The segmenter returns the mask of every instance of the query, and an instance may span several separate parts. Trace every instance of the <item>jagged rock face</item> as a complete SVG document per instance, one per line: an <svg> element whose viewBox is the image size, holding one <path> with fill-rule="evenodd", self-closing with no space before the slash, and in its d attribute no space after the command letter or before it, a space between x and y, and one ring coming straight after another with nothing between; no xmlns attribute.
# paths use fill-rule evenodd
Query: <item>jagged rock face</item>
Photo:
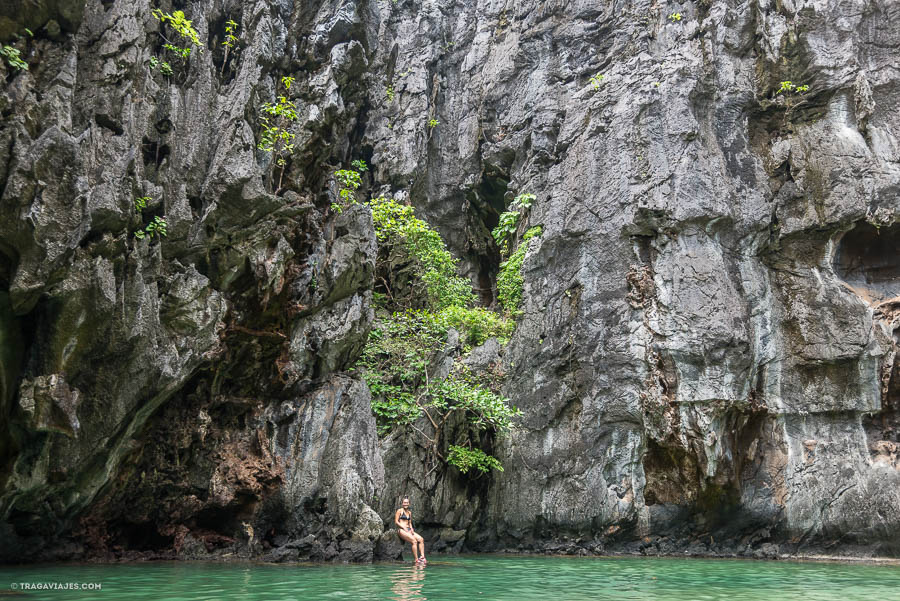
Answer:
<svg viewBox="0 0 900 601"><path fill-rule="evenodd" d="M486 497L467 500L484 509L461 519L463 505L448 513L439 483L416 500L436 526L470 529L467 542L472 548L599 548L643 537L648 553L686 543L696 552L752 551L766 541L805 543L821 541L864 544L892 554L900 513L893 347L897 195L899 179L896 105L900 96L895 60L900 40L889 24L899 16L894 3L713 2L681 4L670 11L652 2L578 3L474 3L399 5L379 24L378 39L384 53L369 64L384 70L397 98L372 111L366 134L376 148L372 161L398 185L408 172L412 197L480 276L496 267L485 233L514 194L529 192L538 196L528 223L545 229L525 263L525 314L505 359L508 395L526 412L519 431L501 444L505 473L494 475ZM432 116L441 124L429 132L421 123Z"/></svg>
<svg viewBox="0 0 900 601"><path fill-rule="evenodd" d="M450 547L571 550L613 548L714 553L840 542L892 554L900 519L895 321L900 169L897 5L892 2L703 0L665 9L655 2L317 2L177 2L208 44L169 80L146 68L162 44L148 6L138 2L48 2L27 18L0 11L0 36L25 26L38 33L28 44L29 73L8 74L0 99L0 399L6 426L0 434L0 534L8 550L56 549L59 555L166 548L180 555L273 553L272 558L370 558L382 530L398 494L411 494L420 526ZM526 413L516 433L494 444L506 470L475 482L423 464L412 442L396 437L377 445L364 386L344 375L364 343L369 326L374 247L371 219L362 206L334 216L330 170L362 157L374 168L362 191L405 198L439 228L488 304L500 258L488 232L517 193L537 196L526 225L544 226L525 261L525 314L502 360L507 395ZM295 76L297 148L278 196L271 160L257 150L260 104L273 99L280 75ZM137 241L130 232L162 213L170 225L167 239ZM226 61L220 42L228 18L240 23L241 48ZM140 195L153 198L142 223L131 203Z"/></svg>
<svg viewBox="0 0 900 601"><path fill-rule="evenodd" d="M306 23L317 15L267 3L219 3L204 13L197 5L184 7L207 44L168 79L146 67L163 43L147 2L94 2L72 7L47 3L48 14L83 15L55 35L38 23L24 23L36 33L23 52L29 72L4 71L0 219L0 375L3 431L0 435L0 509L4 558L69 557L88 553L259 554L280 538L307 538L308 557L370 559L382 528L374 529L370 504L384 477L366 390L357 380L335 374L349 366L363 347L373 315L370 307L375 245L371 214L360 206L330 214L329 161L340 162L359 109L358 84L347 79L366 65L358 43L323 48L306 37ZM255 151L259 106L269 99L291 55L292 69L310 74L295 86L306 116L283 190L276 196L270 157ZM226 63L220 43L227 18L241 22L243 45ZM169 237L138 240L132 233L155 215L166 215ZM134 198L151 197L142 214L134 208ZM329 113L327 120L311 116L317 109Z"/></svg>
<svg viewBox="0 0 900 601"><path fill-rule="evenodd" d="M783 539L890 544L900 525L900 473L874 450L896 443L895 406L883 375L891 371L893 319L879 302L895 295L889 285L897 240L893 228L883 227L880 247L859 249L860 230L894 222L898 181L895 105L900 89L892 63L900 38L881 26L897 8L887 3L836 7L823 2L716 2L685 8L682 22L650 9L645 25L626 12L576 15L586 29L605 33L602 42L559 32L558 45L574 66L556 75L561 106L551 163L541 175L524 168L517 179L539 196L531 222L544 224L544 236L526 263L526 315L508 358L511 370L508 393L527 410L524 431L506 446L510 468L495 482L488 505L495 536L528 543L537 514L546 522L542 534L604 541L610 536L716 534L703 550L744 549L755 529L771 530ZM775 94L785 80L811 86L805 95ZM599 70L606 76L596 92L583 78ZM859 279L882 288L879 298L854 285Z"/></svg>

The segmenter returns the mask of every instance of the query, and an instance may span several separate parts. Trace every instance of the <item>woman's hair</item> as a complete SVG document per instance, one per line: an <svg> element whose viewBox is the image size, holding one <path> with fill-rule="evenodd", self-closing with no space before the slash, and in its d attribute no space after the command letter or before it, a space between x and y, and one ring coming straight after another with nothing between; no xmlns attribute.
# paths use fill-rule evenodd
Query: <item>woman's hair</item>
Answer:
<svg viewBox="0 0 900 601"><path fill-rule="evenodd" d="M400 498L401 503L405 500L409 500L409 496L405 495Z"/></svg>

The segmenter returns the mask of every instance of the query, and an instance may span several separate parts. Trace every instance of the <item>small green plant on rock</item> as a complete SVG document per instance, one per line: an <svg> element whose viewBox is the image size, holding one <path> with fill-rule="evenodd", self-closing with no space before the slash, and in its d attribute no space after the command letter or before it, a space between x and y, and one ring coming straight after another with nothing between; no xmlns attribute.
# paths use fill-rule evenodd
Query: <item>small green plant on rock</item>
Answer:
<svg viewBox="0 0 900 601"><path fill-rule="evenodd" d="M386 86L385 92L388 103L392 103L394 99L395 95L394 89L392 85L391 86L390 84Z"/></svg>
<svg viewBox="0 0 900 601"><path fill-rule="evenodd" d="M135 231L134 231L135 238L142 239L148 237L152 239L154 236L167 237L167 224L164 217L155 216L148 225ZM133 202L135 210L139 216L152 200L150 196L136 197Z"/></svg>
<svg viewBox="0 0 900 601"><path fill-rule="evenodd" d="M238 28L238 24L229 18L225 25L225 40L222 45L226 49L225 60L227 60L227 55L228 51L234 49L238 41L238 38L235 34Z"/></svg>
<svg viewBox="0 0 900 601"><path fill-rule="evenodd" d="M190 55L191 51L191 47L179 47L172 44L166 43L163 47L182 59L183 61L188 59Z"/></svg>
<svg viewBox="0 0 900 601"><path fill-rule="evenodd" d="M497 281L497 297L506 312L513 317L521 313L520 307L523 299L524 291L524 278L521 271L525 256L531 240L541 235L543 230L539 225L529 229L522 238L522 242L508 260L501 263Z"/></svg>
<svg viewBox="0 0 900 601"><path fill-rule="evenodd" d="M500 249L502 256L506 256L509 251L509 244L510 240L515 234L518 228L518 224L521 216L525 214L531 207L535 199L535 195L526 193L518 195L511 204L508 211L501 213L498 224L492 231L492 236Z"/></svg>
<svg viewBox="0 0 900 601"><path fill-rule="evenodd" d="M595 90L599 90L601 84L605 78L605 75L601 73L597 73L590 78L592 85Z"/></svg>
<svg viewBox="0 0 900 601"><path fill-rule="evenodd" d="M203 50L198 32L193 26L191 20L187 19L183 11L175 11L170 14L155 8L150 14L164 26L159 33L165 42L163 48L180 59L180 65L185 66L194 48L201 54ZM162 57L150 57L150 71L158 70L162 75L169 77L173 75L174 70L169 62L164 61ZM164 33L166 25L179 36L184 46L176 44L174 40L170 40Z"/></svg>
<svg viewBox="0 0 900 601"><path fill-rule="evenodd" d="M669 20L673 22L680 22L682 19L682 14L679 12L673 12L673 13L669 15Z"/></svg>
<svg viewBox="0 0 900 601"><path fill-rule="evenodd" d="M280 192L288 158L292 155L295 149L294 141L297 136L288 130L299 118L294 102L288 100L285 94L278 96L277 103L265 102L261 108L261 124L262 130L257 148L273 155L273 165L280 169L277 186L274 191L276 195ZM281 82L286 94L295 78L286 76L281 78Z"/></svg>
<svg viewBox="0 0 900 601"><path fill-rule="evenodd" d="M28 63L21 58L20 50L10 45L2 45L0 48L0 56L4 57L9 66L18 71L27 71L29 68Z"/></svg>
<svg viewBox="0 0 900 601"><path fill-rule="evenodd" d="M434 128L439 125L439 121L433 118L429 120L428 124L429 128Z"/></svg>
<svg viewBox="0 0 900 601"><path fill-rule="evenodd" d="M176 11L171 14L163 12L161 9L155 9L151 12L152 16L164 24L168 24L180 37L187 41L192 45L197 47L198 52L202 52L202 46L199 38L199 34L193 26L192 21L187 19L183 11ZM168 39L167 42L172 43Z"/></svg>
<svg viewBox="0 0 900 601"><path fill-rule="evenodd" d="M225 36L224 41L222 44L224 51L220 76L224 74L224 71L228 61L230 53L238 51L237 45L239 38L235 35L238 29L238 24L233 20L229 19L225 24Z"/></svg>
<svg viewBox="0 0 900 601"><path fill-rule="evenodd" d="M158 57L153 56L149 60L149 66L151 71L159 71L163 76L168 77L173 76L173 70L171 66L168 62L160 60Z"/></svg>
<svg viewBox="0 0 900 601"><path fill-rule="evenodd" d="M162 237L167 237L167 224L164 217L155 216L151 222L143 229L139 229L134 232L135 237L139 239L143 239L146 237L152 238L156 235Z"/></svg>
<svg viewBox="0 0 900 601"><path fill-rule="evenodd" d="M357 204L356 192L361 184L361 177L359 172L354 170L346 170L342 169L334 172L335 178L339 185L339 196L340 202L332 203L331 208L334 212L339 213L347 206Z"/></svg>
<svg viewBox="0 0 900 601"><path fill-rule="evenodd" d="M351 167L361 173L368 171L368 166L365 160L357 159L351 162Z"/></svg>
<svg viewBox="0 0 900 601"><path fill-rule="evenodd" d="M806 84L797 86L791 80L780 82L780 88L776 91L776 95L779 94L789 94L787 93L803 94L809 90L809 85Z"/></svg>

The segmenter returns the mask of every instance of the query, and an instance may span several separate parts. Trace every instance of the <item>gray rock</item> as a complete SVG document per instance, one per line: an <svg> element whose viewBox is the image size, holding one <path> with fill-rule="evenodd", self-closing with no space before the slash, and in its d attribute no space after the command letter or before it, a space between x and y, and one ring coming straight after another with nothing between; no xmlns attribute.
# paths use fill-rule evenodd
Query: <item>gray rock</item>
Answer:
<svg viewBox="0 0 900 601"><path fill-rule="evenodd" d="M851 10L839 3L722 0L682 6L679 22L654 3L424 2L313 3L303 8L252 0L184 6L207 45L170 79L148 69L149 59L162 53L147 3L39 0L27 12L0 7L0 39L29 28L39 34L19 43L30 70L0 72L0 348L0 462L7 477L0 488L0 559L130 556L151 541L160 557L191 548L214 556L257 555L277 540L308 541L284 557L365 561L400 550L387 524L400 494L409 494L429 544L527 551L791 555L830 545L854 553L897 553L900 507L897 321L900 162L895 61L900 42L889 2ZM369 210L352 206L335 216L333 171L359 157L372 165L358 194L392 194L438 227L488 306L501 259L489 229L518 193L537 196L517 233L542 225L524 260L524 311L511 344L501 353L490 341L467 359L477 369L500 362L505 394L525 413L512 436L490 442L506 470L475 480L432 466L410 438L398 432L378 442L365 386L349 374L371 328L375 238ZM274 98L282 75L296 77L289 94L297 107L295 150L280 185L272 157L258 150L260 104ZM223 64L221 22L240 21L240 48ZM156 215L166 215L168 238L137 240L133 234ZM152 198L144 212L134 210L134 198ZM467 534L454 542L441 537L448 530ZM454 351L434 366L445 374ZM450 422L447 436L467 426Z"/></svg>

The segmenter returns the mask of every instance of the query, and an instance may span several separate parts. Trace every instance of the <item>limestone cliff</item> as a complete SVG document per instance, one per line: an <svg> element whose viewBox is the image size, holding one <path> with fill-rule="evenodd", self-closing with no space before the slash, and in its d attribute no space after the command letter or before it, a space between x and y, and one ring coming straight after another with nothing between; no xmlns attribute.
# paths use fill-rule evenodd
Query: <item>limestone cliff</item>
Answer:
<svg viewBox="0 0 900 601"><path fill-rule="evenodd" d="M31 9L0 7L0 42L18 47L28 71L3 63L0 136L0 554L4 559L161 554L364 560L397 552L387 523L399 493L411 494L421 530L441 547L572 552L615 550L768 555L813 551L895 554L900 522L898 383L894 329L900 291L900 122L899 5L889 0L507 1L262 1L41 0ZM398 435L378 441L366 386L350 371L371 327L375 242L370 213L363 205L335 214L333 171L361 157L372 165L360 192L404 199L440 230L486 304L492 304L500 255L488 232L517 193L536 195L527 223L544 227L525 259L525 311L509 347L488 353L512 402L525 411L517 431L494 446L506 470L477 480L424 466L414 444ZM262 105L275 99L283 75L295 78L288 94L297 107L296 146L282 177L259 143ZM167 76L150 66L165 44L153 9L186 12L203 45ZM139 239L132 233L164 215L169 235ZM235 50L223 48L229 19L239 25Z"/></svg>

